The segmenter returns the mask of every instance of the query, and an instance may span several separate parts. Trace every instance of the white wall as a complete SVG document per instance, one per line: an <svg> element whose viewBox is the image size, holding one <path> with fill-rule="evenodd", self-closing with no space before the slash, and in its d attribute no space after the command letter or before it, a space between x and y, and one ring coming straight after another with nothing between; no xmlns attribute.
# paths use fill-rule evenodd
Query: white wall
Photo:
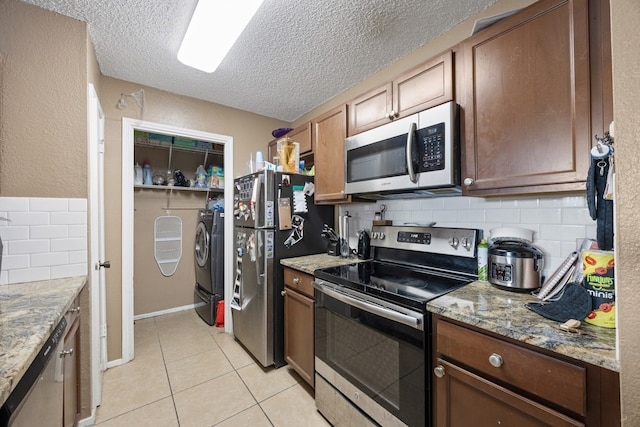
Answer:
<svg viewBox="0 0 640 427"><path fill-rule="evenodd" d="M83 198L42 198L0 197L0 218L5 218L9 221L0 220L0 235L4 246L0 284L9 284L87 275L87 200Z"/></svg>
<svg viewBox="0 0 640 427"><path fill-rule="evenodd" d="M361 229L370 229L375 211L380 211L380 204L386 204L385 219L391 219L394 225L401 225L406 222L421 223L436 222L436 227L454 227L483 229L485 237L490 237L490 230L499 227L516 227L534 230L534 245L544 252L544 275L548 277L570 253L576 249L576 239L590 238L595 239L596 233L596 224L589 215L585 196L555 197L500 198L448 197L429 199L386 200L375 203L365 203L340 206L340 216L347 210L352 217L349 222L351 248L357 248L357 231Z"/></svg>

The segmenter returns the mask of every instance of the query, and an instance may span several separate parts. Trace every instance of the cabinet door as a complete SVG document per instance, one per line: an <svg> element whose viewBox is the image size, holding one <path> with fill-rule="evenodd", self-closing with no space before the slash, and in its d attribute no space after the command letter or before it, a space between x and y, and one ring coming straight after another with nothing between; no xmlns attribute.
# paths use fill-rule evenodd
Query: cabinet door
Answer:
<svg viewBox="0 0 640 427"><path fill-rule="evenodd" d="M498 426L538 427L547 426L584 426L584 424L537 403L525 398L483 378L438 358L436 368L440 373L435 379L435 426L440 427Z"/></svg>
<svg viewBox="0 0 640 427"><path fill-rule="evenodd" d="M300 144L300 155L308 153L312 151L312 126L310 121L290 131L286 136L287 136Z"/></svg>
<svg viewBox="0 0 640 427"><path fill-rule="evenodd" d="M464 60L464 100L465 134L463 170L464 194L471 195L514 194L583 190L589 163L589 150L591 145L589 59L589 17L587 0L542 0L466 40L462 45Z"/></svg>
<svg viewBox="0 0 640 427"><path fill-rule="evenodd" d="M391 112L393 108L392 91L392 83L389 82L358 97L349 103L349 136L368 130L386 123L393 119L393 115Z"/></svg>
<svg viewBox="0 0 640 427"><path fill-rule="evenodd" d="M79 411L78 398L79 395L78 391L79 387L78 376L78 348L79 350L78 331L79 320L77 317L65 337L63 352L64 357L63 394L63 411L64 427L76 426L77 416Z"/></svg>
<svg viewBox="0 0 640 427"><path fill-rule="evenodd" d="M435 57L393 80L393 116L399 118L406 116L449 101L453 100L453 54L451 50Z"/></svg>
<svg viewBox="0 0 640 427"><path fill-rule="evenodd" d="M348 202L352 199L344 195L344 143L347 127L346 105L342 105L320 116L312 121L313 127L315 174L315 203L335 203Z"/></svg>
<svg viewBox="0 0 640 427"><path fill-rule="evenodd" d="M293 367L303 379L313 387L314 385L314 300L299 293L289 287L285 287L284 306L284 344L285 359L287 363Z"/></svg>

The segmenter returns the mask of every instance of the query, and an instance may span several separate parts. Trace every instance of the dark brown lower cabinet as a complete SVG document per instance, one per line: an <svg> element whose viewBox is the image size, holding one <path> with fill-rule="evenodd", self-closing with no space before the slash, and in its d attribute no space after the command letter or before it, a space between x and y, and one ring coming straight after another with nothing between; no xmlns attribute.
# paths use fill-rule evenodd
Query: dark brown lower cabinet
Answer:
<svg viewBox="0 0 640 427"><path fill-rule="evenodd" d="M443 369L444 375L436 380L436 399L437 426L455 426L459 427L474 426L516 426L521 427L554 426L585 426L582 422L577 421L547 407L524 397L462 368L438 358L436 367Z"/></svg>
<svg viewBox="0 0 640 427"><path fill-rule="evenodd" d="M284 345L285 361L310 385L314 388L314 319L313 276L287 268L284 268L284 275L285 290L284 295Z"/></svg>
<svg viewBox="0 0 640 427"><path fill-rule="evenodd" d="M434 425L438 427L531 426L620 426L619 376L617 372L564 356L449 319L435 315L433 325L434 352L432 376L433 384Z"/></svg>

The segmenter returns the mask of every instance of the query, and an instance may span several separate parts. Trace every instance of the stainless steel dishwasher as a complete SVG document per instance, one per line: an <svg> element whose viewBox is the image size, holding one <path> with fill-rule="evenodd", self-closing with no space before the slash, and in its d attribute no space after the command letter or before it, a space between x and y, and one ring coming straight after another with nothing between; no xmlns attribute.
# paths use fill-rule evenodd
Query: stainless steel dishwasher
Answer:
<svg viewBox="0 0 640 427"><path fill-rule="evenodd" d="M0 426L23 427L31 427L35 426L46 427L61 426L63 418L63 368L64 360L61 356L63 349L65 332L67 327L67 321L64 317L56 327L7 400L0 410Z"/></svg>

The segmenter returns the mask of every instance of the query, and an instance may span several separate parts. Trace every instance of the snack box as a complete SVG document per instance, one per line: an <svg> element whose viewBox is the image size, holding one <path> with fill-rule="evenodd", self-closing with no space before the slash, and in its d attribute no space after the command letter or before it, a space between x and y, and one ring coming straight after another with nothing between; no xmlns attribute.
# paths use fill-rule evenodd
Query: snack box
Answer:
<svg viewBox="0 0 640 427"><path fill-rule="evenodd" d="M583 273L583 284L592 299L592 310L584 321L594 325L609 328L615 328L615 280L614 275L615 259L614 252L608 251L590 250L583 250L581 254Z"/></svg>

